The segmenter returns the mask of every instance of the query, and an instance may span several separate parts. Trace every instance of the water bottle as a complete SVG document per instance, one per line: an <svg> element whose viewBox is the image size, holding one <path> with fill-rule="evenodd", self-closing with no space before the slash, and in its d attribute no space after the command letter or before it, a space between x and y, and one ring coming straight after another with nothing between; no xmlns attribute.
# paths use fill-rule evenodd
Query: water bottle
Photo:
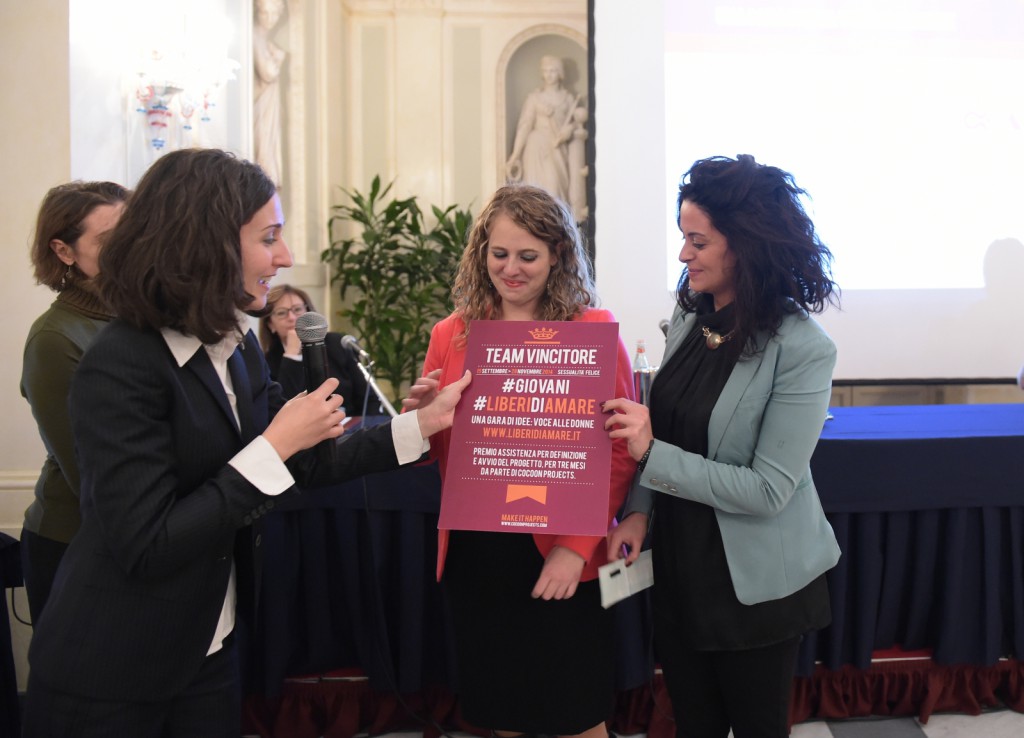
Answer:
<svg viewBox="0 0 1024 738"><path fill-rule="evenodd" d="M636 401L649 407L650 389L653 378L653 372L648 358L646 354L645 339L638 339L632 366L633 370L634 392Z"/></svg>

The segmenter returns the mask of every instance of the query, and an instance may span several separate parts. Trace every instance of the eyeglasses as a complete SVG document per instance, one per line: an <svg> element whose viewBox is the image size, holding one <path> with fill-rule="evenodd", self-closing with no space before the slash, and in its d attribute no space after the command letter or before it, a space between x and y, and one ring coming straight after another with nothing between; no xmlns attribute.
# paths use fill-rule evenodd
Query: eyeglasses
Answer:
<svg viewBox="0 0 1024 738"><path fill-rule="evenodd" d="M296 305L290 308L281 308L273 310L271 314L273 318L281 319L286 318L290 313L296 317L300 316L308 312L308 307L305 305Z"/></svg>

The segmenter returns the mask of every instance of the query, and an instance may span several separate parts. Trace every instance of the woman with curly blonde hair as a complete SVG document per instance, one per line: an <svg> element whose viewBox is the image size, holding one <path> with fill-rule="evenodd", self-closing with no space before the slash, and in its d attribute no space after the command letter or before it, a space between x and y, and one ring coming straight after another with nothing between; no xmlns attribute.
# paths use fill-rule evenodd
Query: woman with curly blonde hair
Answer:
<svg viewBox="0 0 1024 738"><path fill-rule="evenodd" d="M497 308L499 320L504 292L496 287L488 270L488 247L491 234L500 215L549 246L551 259L545 289L537 295L535 320L572 320L597 300L590 262L574 219L566 207L538 187L509 185L498 190L487 207L474 224L467 247L463 253L452 291L455 313L460 315L466 324L473 320L494 318Z"/></svg>
<svg viewBox="0 0 1024 738"><path fill-rule="evenodd" d="M609 613L601 608L596 567L607 559L603 537L440 530L439 535L438 577L442 575L453 615L461 706L465 718L474 724L494 729L499 736L535 733L606 738L604 720L612 707L613 670ZM433 327L423 375L441 369L440 387L463 376L468 334L473 320L614 322L610 312L592 307L596 299L589 261L576 225L567 207L540 188L511 184L498 190L477 220L462 258L452 290L455 312ZM608 521L622 502L636 466L622 443L613 444ZM615 392L632 395L632 376L628 353L619 341ZM446 431L431 441L431 455L439 459L443 476L450 437Z"/></svg>

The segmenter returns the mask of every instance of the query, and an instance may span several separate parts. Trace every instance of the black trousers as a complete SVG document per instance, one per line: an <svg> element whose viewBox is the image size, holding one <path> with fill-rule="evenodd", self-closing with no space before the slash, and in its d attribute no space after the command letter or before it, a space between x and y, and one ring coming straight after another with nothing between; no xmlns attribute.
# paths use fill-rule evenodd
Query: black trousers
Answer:
<svg viewBox="0 0 1024 738"><path fill-rule="evenodd" d="M238 738L241 732L241 693L239 685L235 639L233 635L226 640L223 648L206 658L201 669L186 689L166 701L156 702L141 702L105 700L53 691L35 679L30 671L23 720L23 738L110 738L124 736L135 738Z"/></svg>
<svg viewBox="0 0 1024 738"><path fill-rule="evenodd" d="M656 653L661 664L675 719L677 738L726 738L731 728L735 738L784 738L789 735L788 714L792 682L795 673L797 652L801 640L799 636L761 648L733 651L697 651L690 648L666 625L655 621Z"/></svg>
<svg viewBox="0 0 1024 738"><path fill-rule="evenodd" d="M58 567L69 545L67 544L40 536L30 531L22 529L20 549L24 582L28 599L29 610L32 623L37 623L49 596Z"/></svg>

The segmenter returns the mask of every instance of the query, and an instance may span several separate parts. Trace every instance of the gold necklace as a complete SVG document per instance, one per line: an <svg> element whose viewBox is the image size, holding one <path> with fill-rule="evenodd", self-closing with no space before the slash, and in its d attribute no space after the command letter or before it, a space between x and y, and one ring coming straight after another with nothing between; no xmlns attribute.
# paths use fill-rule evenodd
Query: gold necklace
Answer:
<svg viewBox="0 0 1024 738"><path fill-rule="evenodd" d="M724 343L731 340L736 329L734 328L724 335L711 331L706 325L702 329L702 334L706 339L706 347L711 350L716 350Z"/></svg>

